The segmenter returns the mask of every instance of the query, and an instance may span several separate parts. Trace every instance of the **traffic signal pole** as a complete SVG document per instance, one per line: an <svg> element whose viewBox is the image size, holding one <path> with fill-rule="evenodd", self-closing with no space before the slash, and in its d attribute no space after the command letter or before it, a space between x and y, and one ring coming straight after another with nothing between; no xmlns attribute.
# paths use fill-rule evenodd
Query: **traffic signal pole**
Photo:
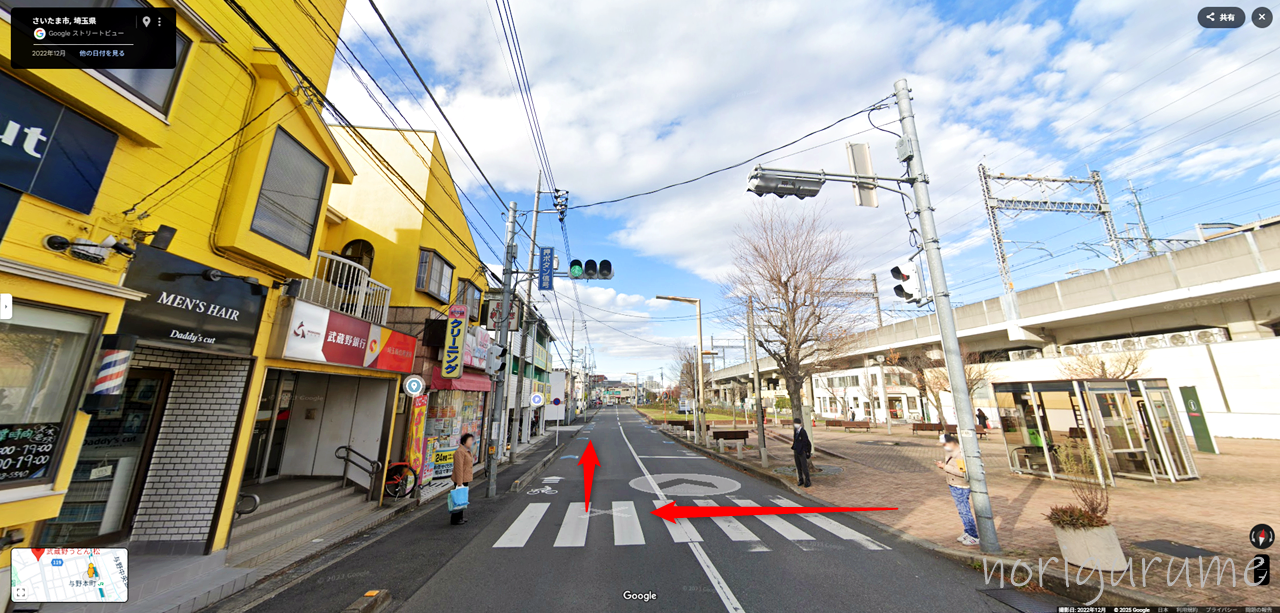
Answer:
<svg viewBox="0 0 1280 613"><path fill-rule="evenodd" d="M949 295L940 248L940 243L927 184L928 178L924 170L909 88L906 79L895 81L894 88L904 140L909 147L908 178L912 185L916 211L920 220L923 245L932 285L946 368L956 410L959 437L965 460L981 548L984 553L996 553L1000 552L980 451L975 431L975 419L958 339L955 318Z"/></svg>
<svg viewBox="0 0 1280 613"><path fill-rule="evenodd" d="M510 453L510 462L515 463L515 454L519 440L519 432L523 422L524 405L523 396L524 392L525 366L522 356L518 369L513 421L509 437ZM527 331L529 320L533 320L534 324L533 329L536 330L536 318L533 311L532 296L534 278L531 274L526 283L526 302L522 315L522 324L519 329L521 356L525 353L526 342L530 336ZM541 169L538 177L531 223L530 244L527 270L531 272L535 270L535 255L537 251L536 241L538 225L542 175ZM529 347L530 353L534 352L535 348ZM532 416L530 427L532 430Z"/></svg>
<svg viewBox="0 0 1280 613"><path fill-rule="evenodd" d="M516 201L511 201L507 212L506 243L503 261L503 282L499 313L503 316L498 323L497 346L505 350L506 359L502 361L500 371L492 375L494 391L489 423L490 441L495 448L495 453L487 453L486 464L487 487L485 497L494 498L497 494L497 467L501 441L498 437L500 420L506 417L505 379L510 370L509 361L513 355L508 346L512 300L512 282L517 248L515 241L517 206Z"/></svg>

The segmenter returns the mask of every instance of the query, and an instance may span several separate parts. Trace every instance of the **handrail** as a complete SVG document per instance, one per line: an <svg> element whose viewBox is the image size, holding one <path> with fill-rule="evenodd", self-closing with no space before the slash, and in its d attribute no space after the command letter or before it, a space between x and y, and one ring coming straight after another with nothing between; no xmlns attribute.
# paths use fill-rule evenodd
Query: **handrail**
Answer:
<svg viewBox="0 0 1280 613"><path fill-rule="evenodd" d="M248 493L238 493L238 497L235 509L235 513L236 517L253 513L257 510L261 502L259 495ZM241 511L239 506L241 500L246 499L246 498L251 499L253 503L252 507L247 510Z"/></svg>
<svg viewBox="0 0 1280 613"><path fill-rule="evenodd" d="M354 466L369 475L370 479L367 496L367 500L372 501L375 490L374 484L382 473L383 467L381 462L367 457L348 446L344 445L335 449L335 457L344 461L343 478L343 489L347 486L348 479L347 470L348 466ZM368 463L368 469L355 461L350 457L353 454ZM345 456L339 454L344 450L347 452Z"/></svg>

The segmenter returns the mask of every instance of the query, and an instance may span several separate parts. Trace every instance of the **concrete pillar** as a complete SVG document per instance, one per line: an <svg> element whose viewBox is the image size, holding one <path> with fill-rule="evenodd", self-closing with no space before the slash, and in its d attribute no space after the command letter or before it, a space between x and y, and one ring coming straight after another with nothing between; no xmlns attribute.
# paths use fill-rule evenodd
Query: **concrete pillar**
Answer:
<svg viewBox="0 0 1280 613"><path fill-rule="evenodd" d="M1227 328L1232 340L1251 340L1267 338L1271 338L1275 336L1274 332L1269 328L1258 323L1255 318L1248 301L1226 303L1222 305L1222 311L1227 321Z"/></svg>

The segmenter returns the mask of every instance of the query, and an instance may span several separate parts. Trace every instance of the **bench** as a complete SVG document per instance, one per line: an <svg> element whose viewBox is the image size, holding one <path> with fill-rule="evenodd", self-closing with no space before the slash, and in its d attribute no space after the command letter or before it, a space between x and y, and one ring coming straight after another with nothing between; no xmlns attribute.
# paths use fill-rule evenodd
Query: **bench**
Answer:
<svg viewBox="0 0 1280 613"><path fill-rule="evenodd" d="M913 435L919 432L943 432L944 428L941 424L933 423L912 423L912 433Z"/></svg>
<svg viewBox="0 0 1280 613"><path fill-rule="evenodd" d="M736 445L737 455L738 459L743 459L743 452L744 446L749 436L749 432L745 430L729 430L725 431L711 431L712 436L718 446L720 453L724 455L726 444Z"/></svg>
<svg viewBox="0 0 1280 613"><path fill-rule="evenodd" d="M825 427L829 428L834 427L844 427L846 420L825 420Z"/></svg>
<svg viewBox="0 0 1280 613"><path fill-rule="evenodd" d="M871 422L868 420L859 420L849 421L847 420L843 422L843 427L847 433L851 429L862 429L867 432L869 432L872 426Z"/></svg>
<svg viewBox="0 0 1280 613"><path fill-rule="evenodd" d="M979 425L975 426L975 435L986 438L988 432L987 429ZM948 424L946 427L946 433L951 434L958 434L958 425Z"/></svg>

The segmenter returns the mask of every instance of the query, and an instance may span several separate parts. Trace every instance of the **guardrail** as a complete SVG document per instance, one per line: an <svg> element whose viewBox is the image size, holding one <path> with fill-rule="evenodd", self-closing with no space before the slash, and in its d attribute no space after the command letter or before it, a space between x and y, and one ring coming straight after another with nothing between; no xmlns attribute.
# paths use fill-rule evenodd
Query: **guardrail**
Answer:
<svg viewBox="0 0 1280 613"><path fill-rule="evenodd" d="M336 255L320 252L313 278L302 280L299 291L299 299L381 325L386 323L391 291L390 287L371 279L369 269Z"/></svg>
<svg viewBox="0 0 1280 613"><path fill-rule="evenodd" d="M383 467L381 462L369 458L348 446L343 445L335 449L335 457L344 461L343 478L342 488L347 487L348 479L348 467L353 466L369 475L369 484L367 496L367 500L374 501L374 493L379 490L376 484L382 474ZM365 462L367 466L361 465L352 455Z"/></svg>

